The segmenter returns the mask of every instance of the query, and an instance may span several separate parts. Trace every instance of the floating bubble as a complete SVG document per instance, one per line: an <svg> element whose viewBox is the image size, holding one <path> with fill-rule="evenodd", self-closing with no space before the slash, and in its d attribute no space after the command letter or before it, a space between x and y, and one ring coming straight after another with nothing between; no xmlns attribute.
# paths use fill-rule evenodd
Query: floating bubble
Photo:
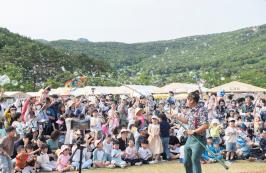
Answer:
<svg viewBox="0 0 266 173"><path fill-rule="evenodd" d="M231 76L231 79L234 80L238 77L236 76Z"/></svg>
<svg viewBox="0 0 266 173"><path fill-rule="evenodd" d="M79 74L76 70L74 73L75 76L78 76Z"/></svg>
<svg viewBox="0 0 266 173"><path fill-rule="evenodd" d="M61 67L61 68L64 73L66 70L64 66Z"/></svg>
<svg viewBox="0 0 266 173"><path fill-rule="evenodd" d="M26 88L22 85L20 85L20 88L22 89Z"/></svg>
<svg viewBox="0 0 266 173"><path fill-rule="evenodd" d="M208 70L207 72L206 70L205 74L209 74Z"/></svg>
<svg viewBox="0 0 266 173"><path fill-rule="evenodd" d="M156 58L156 55L151 56L154 58Z"/></svg>
<svg viewBox="0 0 266 173"><path fill-rule="evenodd" d="M225 77L221 77L222 82L224 79L225 81Z"/></svg>
<svg viewBox="0 0 266 173"><path fill-rule="evenodd" d="M10 78L5 74L1 76L0 77L0 85L2 86L6 84L9 84L10 82Z"/></svg>
<svg viewBox="0 0 266 173"><path fill-rule="evenodd" d="M11 83L13 86L17 86L18 85L18 81L16 80L12 80Z"/></svg>

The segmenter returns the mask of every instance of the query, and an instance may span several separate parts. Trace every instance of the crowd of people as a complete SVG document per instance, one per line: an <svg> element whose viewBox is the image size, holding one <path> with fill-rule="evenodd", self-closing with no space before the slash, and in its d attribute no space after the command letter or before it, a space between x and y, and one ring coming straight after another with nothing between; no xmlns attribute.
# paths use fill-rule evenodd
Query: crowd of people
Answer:
<svg viewBox="0 0 266 173"><path fill-rule="evenodd" d="M173 92L169 92L169 98L156 100L151 96L132 97L115 95L87 96L74 97L70 96L49 95L50 87L46 87L40 97L31 97L24 99L19 98L9 105L4 98L0 99L0 171L7 173L14 171L22 173L44 171L56 171L60 172L78 170L81 158L81 169L126 167L131 166L139 166L143 164L155 164L171 160L177 160L183 164L185 160L184 146L187 138L187 132L177 122L178 117L187 113L188 108L185 100L176 100ZM255 95L244 95L236 97L235 95L226 95L219 93L211 93L202 97L198 104L199 107L205 107L208 115L206 120L210 126L205 134L207 139L206 144L207 150L201 155L201 163L213 163L220 159L231 161L248 159L250 161L257 161L264 160L266 155L266 105L265 94ZM88 128L77 130L73 129L73 121L88 122ZM80 145L83 146L82 153ZM212 151L215 155L208 152Z"/></svg>

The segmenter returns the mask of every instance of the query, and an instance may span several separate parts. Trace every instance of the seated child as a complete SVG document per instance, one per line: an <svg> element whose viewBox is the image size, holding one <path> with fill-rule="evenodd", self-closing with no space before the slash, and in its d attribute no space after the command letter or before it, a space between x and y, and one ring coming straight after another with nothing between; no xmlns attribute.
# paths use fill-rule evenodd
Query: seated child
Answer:
<svg viewBox="0 0 266 173"><path fill-rule="evenodd" d="M93 161L94 167L98 168L109 167L111 162L107 161L107 155L104 150L103 148L103 144L101 140L96 140L95 143L96 148L93 152Z"/></svg>
<svg viewBox="0 0 266 173"><path fill-rule="evenodd" d="M131 166L135 165L139 166L143 163L139 161L138 157L138 153L134 144L134 141L133 140L129 140L128 145L128 146L125 151L125 160L128 164L129 162Z"/></svg>
<svg viewBox="0 0 266 173"><path fill-rule="evenodd" d="M224 150L223 149L220 145L221 144L216 144L218 143L214 144L214 153L217 159L222 160L223 158L223 154Z"/></svg>
<svg viewBox="0 0 266 173"><path fill-rule="evenodd" d="M33 151L34 149L32 144L27 144L25 148L27 153L29 154L29 157L27 161L27 166L29 167L33 167L31 168L36 169L37 165L36 160L37 162L37 155L35 155L36 153L36 151Z"/></svg>
<svg viewBox="0 0 266 173"><path fill-rule="evenodd" d="M49 155L47 154L48 150L48 146L47 144L43 144L41 147L41 151L39 156L37 156L37 162L39 163L41 170L51 172L51 171L55 171L56 169L56 161L50 161Z"/></svg>
<svg viewBox="0 0 266 173"><path fill-rule="evenodd" d="M73 155L72 162L72 166L76 168L77 171L79 169L80 153L80 149L75 150L77 149L75 148L77 148L77 145L74 145L72 148L72 152L73 154L75 152L75 154ZM86 159L86 152L83 152L82 155L82 164L81 168L84 169L88 169L90 168L92 164L92 160L90 159ZM76 152L74 151L76 150L77 151Z"/></svg>
<svg viewBox="0 0 266 173"><path fill-rule="evenodd" d="M213 156L213 155L206 150L205 150L203 154L202 155L202 159L203 159L202 163L214 163L215 161L214 157ZM213 140L212 137L208 137L207 139L207 143L206 147L211 151L214 152Z"/></svg>
<svg viewBox="0 0 266 173"><path fill-rule="evenodd" d="M69 159L70 159L69 151L69 147L67 145L63 145L61 148L59 156L57 162L57 171L59 171L61 173L67 171L73 170L73 168L70 163Z"/></svg>
<svg viewBox="0 0 266 173"><path fill-rule="evenodd" d="M119 148L119 142L117 141L115 141L113 145L113 149L111 153L111 161L112 165L117 166L123 168L124 168L128 165L127 164L126 162L122 160L122 155L124 154Z"/></svg>
<svg viewBox="0 0 266 173"><path fill-rule="evenodd" d="M29 156L29 155L26 151L26 150L24 146L19 146L17 149L17 153L18 153L16 157L15 170L15 172L20 172L25 168L27 164L27 160Z"/></svg>
<svg viewBox="0 0 266 173"><path fill-rule="evenodd" d="M111 136L112 135L108 135L103 142L103 147L105 151L105 152L107 155L107 161L111 161L111 154L113 146L113 144Z"/></svg>
<svg viewBox="0 0 266 173"><path fill-rule="evenodd" d="M141 146L138 151L139 158L142 163L145 164L149 164L149 161L153 160L152 159L152 154L148 146L148 140L142 140L141 142Z"/></svg>
<svg viewBox="0 0 266 173"><path fill-rule="evenodd" d="M178 159L180 155L180 143L178 139L174 134L172 128L171 131L173 133L170 133L169 147L170 149L170 159Z"/></svg>

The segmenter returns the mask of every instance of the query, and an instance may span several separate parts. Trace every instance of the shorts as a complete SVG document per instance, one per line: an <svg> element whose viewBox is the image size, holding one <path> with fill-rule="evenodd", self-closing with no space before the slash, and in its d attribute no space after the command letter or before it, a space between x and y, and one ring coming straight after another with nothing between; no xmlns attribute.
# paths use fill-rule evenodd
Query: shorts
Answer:
<svg viewBox="0 0 266 173"><path fill-rule="evenodd" d="M235 152L237 150L236 143L232 143L228 142L226 144L226 151L229 152Z"/></svg>

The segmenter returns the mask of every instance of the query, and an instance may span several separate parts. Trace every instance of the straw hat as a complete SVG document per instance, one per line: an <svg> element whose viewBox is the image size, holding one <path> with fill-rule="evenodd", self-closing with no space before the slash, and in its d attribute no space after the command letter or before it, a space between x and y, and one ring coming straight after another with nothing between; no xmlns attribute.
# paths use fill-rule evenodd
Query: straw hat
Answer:
<svg viewBox="0 0 266 173"><path fill-rule="evenodd" d="M139 107L135 109L135 117L141 110L142 112L142 108L139 108Z"/></svg>
<svg viewBox="0 0 266 173"><path fill-rule="evenodd" d="M100 139L95 141L95 146L96 146L101 142L103 141Z"/></svg>

